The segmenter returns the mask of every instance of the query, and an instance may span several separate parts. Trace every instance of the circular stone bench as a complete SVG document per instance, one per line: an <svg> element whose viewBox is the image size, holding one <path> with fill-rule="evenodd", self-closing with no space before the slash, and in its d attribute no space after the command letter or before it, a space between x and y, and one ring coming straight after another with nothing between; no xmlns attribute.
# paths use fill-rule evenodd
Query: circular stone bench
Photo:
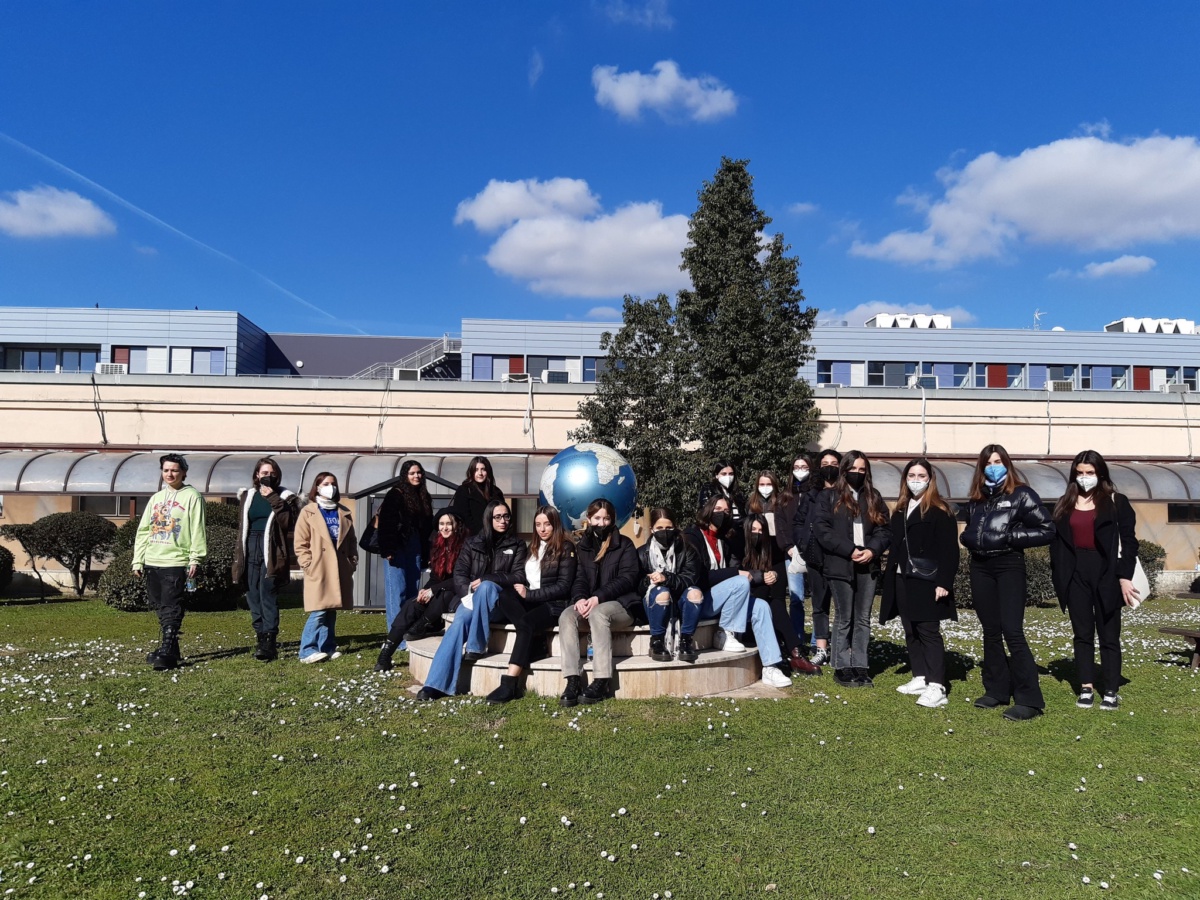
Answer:
<svg viewBox="0 0 1200 900"><path fill-rule="evenodd" d="M717 650L712 647L717 630L717 619L700 621L694 636L699 655L696 662L658 662L649 657L650 630L647 624L613 632L614 684L617 698L643 699L661 696L703 696L727 692L749 686L758 681L761 669L757 651L752 649L734 653ZM506 674L516 629L510 624L494 624L491 629L487 656L473 662L464 662L459 676L458 692L481 696L500 686L500 676ZM557 629L548 632L550 656L533 663L525 679L525 690L546 697L555 697L564 689ZM442 637L431 637L408 643L410 674L423 683ZM588 659L583 667L589 681L592 676L592 661ZM448 623L453 621L453 613L444 617ZM586 653L586 642L581 639L582 650ZM582 627L581 636L588 632Z"/></svg>

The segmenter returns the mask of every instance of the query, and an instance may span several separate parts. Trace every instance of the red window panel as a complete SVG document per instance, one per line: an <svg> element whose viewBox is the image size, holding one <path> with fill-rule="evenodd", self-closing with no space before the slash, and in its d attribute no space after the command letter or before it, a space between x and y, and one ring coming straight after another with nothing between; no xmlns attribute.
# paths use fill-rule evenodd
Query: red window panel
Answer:
<svg viewBox="0 0 1200 900"><path fill-rule="evenodd" d="M1151 390L1151 367L1134 366L1134 372L1133 387L1135 391L1147 391Z"/></svg>
<svg viewBox="0 0 1200 900"><path fill-rule="evenodd" d="M524 357L522 356L512 356L509 360L509 370L510 374L519 374L525 372Z"/></svg>
<svg viewBox="0 0 1200 900"><path fill-rule="evenodd" d="M987 388L1007 388L1008 384L1008 368L1007 364L989 364L987 367Z"/></svg>
<svg viewBox="0 0 1200 900"><path fill-rule="evenodd" d="M127 347L118 347L114 346L111 350L111 362L117 364L123 364L128 365L130 361L130 349Z"/></svg>

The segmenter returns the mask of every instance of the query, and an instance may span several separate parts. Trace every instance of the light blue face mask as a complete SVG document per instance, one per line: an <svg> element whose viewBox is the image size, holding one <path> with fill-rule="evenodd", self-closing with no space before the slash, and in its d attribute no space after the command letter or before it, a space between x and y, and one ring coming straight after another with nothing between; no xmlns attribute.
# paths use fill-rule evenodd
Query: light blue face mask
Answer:
<svg viewBox="0 0 1200 900"><path fill-rule="evenodd" d="M992 464L985 467L984 472L985 477L992 485L999 485L1006 479L1008 472L1006 466L999 464Z"/></svg>

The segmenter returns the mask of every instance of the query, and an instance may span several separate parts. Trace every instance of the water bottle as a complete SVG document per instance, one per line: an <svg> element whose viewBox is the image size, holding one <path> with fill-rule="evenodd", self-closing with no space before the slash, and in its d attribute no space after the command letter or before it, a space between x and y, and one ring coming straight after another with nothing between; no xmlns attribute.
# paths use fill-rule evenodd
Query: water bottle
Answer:
<svg viewBox="0 0 1200 900"><path fill-rule="evenodd" d="M587 649L587 659L592 661L593 657L594 651L591 638L589 634Z"/></svg>
<svg viewBox="0 0 1200 900"><path fill-rule="evenodd" d="M189 576L185 583L185 590L190 593L196 592L197 588L196 580L194 576Z"/></svg>

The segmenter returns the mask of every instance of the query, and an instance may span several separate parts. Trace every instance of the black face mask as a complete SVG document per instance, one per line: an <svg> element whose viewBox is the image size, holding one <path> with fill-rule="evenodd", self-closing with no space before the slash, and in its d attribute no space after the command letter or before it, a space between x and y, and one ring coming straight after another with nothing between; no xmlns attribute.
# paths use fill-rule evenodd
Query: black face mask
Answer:
<svg viewBox="0 0 1200 900"><path fill-rule="evenodd" d="M259 479L260 486L265 486L271 489L276 489L279 485L279 478L273 474Z"/></svg>
<svg viewBox="0 0 1200 900"><path fill-rule="evenodd" d="M593 540L600 542L607 538L611 531L611 525L604 526L590 525L588 531Z"/></svg>
<svg viewBox="0 0 1200 900"><path fill-rule="evenodd" d="M762 544L763 535L760 533L753 533L748 536L749 545L751 548L756 550L760 548Z"/></svg>
<svg viewBox="0 0 1200 900"><path fill-rule="evenodd" d="M723 531L728 519L728 514L723 511L713 512L711 519L711 523L718 533Z"/></svg>
<svg viewBox="0 0 1200 900"><path fill-rule="evenodd" d="M671 546L674 542L677 536L677 530L672 528L670 529L664 529L654 532L652 536L661 547L665 549Z"/></svg>
<svg viewBox="0 0 1200 900"><path fill-rule="evenodd" d="M825 465L820 468L821 475L826 485L832 486L836 481L839 475L839 467L836 465Z"/></svg>
<svg viewBox="0 0 1200 900"><path fill-rule="evenodd" d="M846 481L849 486L856 491L861 489L865 480L866 472L858 472L848 471L845 475Z"/></svg>

